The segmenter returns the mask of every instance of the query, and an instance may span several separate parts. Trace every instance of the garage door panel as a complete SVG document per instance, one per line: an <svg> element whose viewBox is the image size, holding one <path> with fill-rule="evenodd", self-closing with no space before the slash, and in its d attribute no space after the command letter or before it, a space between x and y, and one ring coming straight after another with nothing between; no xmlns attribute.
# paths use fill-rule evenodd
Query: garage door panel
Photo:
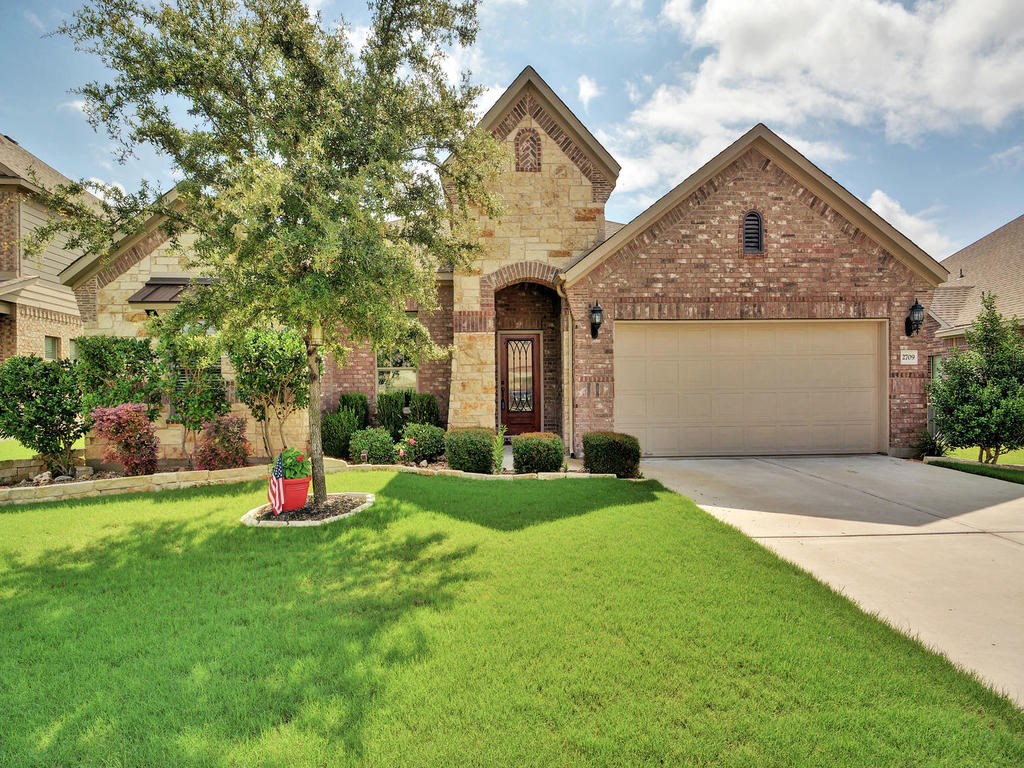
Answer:
<svg viewBox="0 0 1024 768"><path fill-rule="evenodd" d="M728 323L631 322L621 321L616 325L615 346L615 428L637 435L645 455L723 455L805 453L871 452L882 448L883 396L879 389L884 362L880 348L880 323L867 321L759 321Z"/></svg>

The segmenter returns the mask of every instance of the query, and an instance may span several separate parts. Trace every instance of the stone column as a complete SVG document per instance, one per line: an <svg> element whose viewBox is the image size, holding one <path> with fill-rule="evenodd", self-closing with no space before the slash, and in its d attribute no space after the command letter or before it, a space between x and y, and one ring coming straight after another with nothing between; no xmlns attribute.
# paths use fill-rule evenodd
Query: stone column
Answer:
<svg viewBox="0 0 1024 768"><path fill-rule="evenodd" d="M496 424L495 349L495 330L493 296L487 301L481 301L480 272L459 272L454 277L453 346L448 419L449 428L474 427L494 428Z"/></svg>

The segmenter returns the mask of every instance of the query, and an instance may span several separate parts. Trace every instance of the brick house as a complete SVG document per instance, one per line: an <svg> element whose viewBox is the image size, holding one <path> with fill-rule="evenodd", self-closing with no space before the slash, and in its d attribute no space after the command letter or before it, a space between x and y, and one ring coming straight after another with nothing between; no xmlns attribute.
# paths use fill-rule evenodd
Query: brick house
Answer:
<svg viewBox="0 0 1024 768"><path fill-rule="evenodd" d="M341 392L362 391L373 399L380 390L401 386L435 394L450 427L507 425L510 434L543 429L561 434L570 450L579 454L585 432L610 428L638 435L645 456L905 452L927 421L928 354L938 323L930 318L917 335L905 336L904 323L915 300L930 308L934 290L948 275L943 267L765 126L756 126L625 226L606 221L605 206L621 167L532 68L526 68L482 119L482 125L508 146L508 165L496 184L506 204L502 219L477 221L485 252L469 270L438 275L439 309L431 315L411 307L439 344L453 347L452 357L413 368L399 358L367 348L354 350L343 370L329 360L324 374L324 408L333 409ZM189 278L154 226L127 240L109 262L72 264L61 276L77 295L87 333L138 333L147 311L170 305Z"/></svg>
<svg viewBox="0 0 1024 768"><path fill-rule="evenodd" d="M83 325L74 293L60 281L59 273L81 254L65 249L60 238L53 241L38 259L24 254L19 242L49 219L51 213L32 197L39 188L37 182L50 186L69 182L67 178L21 147L16 141L5 135L0 135L0 362L14 355L34 355L51 359L71 356L72 340L81 333Z"/></svg>

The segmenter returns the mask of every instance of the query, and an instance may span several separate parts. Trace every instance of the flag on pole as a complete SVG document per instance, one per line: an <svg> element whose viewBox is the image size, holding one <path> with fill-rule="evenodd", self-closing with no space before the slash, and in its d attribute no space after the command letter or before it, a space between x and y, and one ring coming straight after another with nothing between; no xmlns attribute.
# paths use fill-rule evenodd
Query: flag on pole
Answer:
<svg viewBox="0 0 1024 768"><path fill-rule="evenodd" d="M275 515L281 514L284 508L284 481L283 456L279 455L274 465L270 480L268 494L268 499Z"/></svg>

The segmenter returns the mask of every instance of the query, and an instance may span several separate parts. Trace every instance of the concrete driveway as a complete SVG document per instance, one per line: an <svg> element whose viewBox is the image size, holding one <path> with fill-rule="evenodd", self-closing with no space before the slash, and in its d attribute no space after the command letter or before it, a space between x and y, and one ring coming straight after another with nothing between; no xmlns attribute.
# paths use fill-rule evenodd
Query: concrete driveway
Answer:
<svg viewBox="0 0 1024 768"><path fill-rule="evenodd" d="M883 456L647 460L642 465L643 474L696 501L698 505L857 602L866 611L877 614L981 677L1024 707L1024 486Z"/></svg>

